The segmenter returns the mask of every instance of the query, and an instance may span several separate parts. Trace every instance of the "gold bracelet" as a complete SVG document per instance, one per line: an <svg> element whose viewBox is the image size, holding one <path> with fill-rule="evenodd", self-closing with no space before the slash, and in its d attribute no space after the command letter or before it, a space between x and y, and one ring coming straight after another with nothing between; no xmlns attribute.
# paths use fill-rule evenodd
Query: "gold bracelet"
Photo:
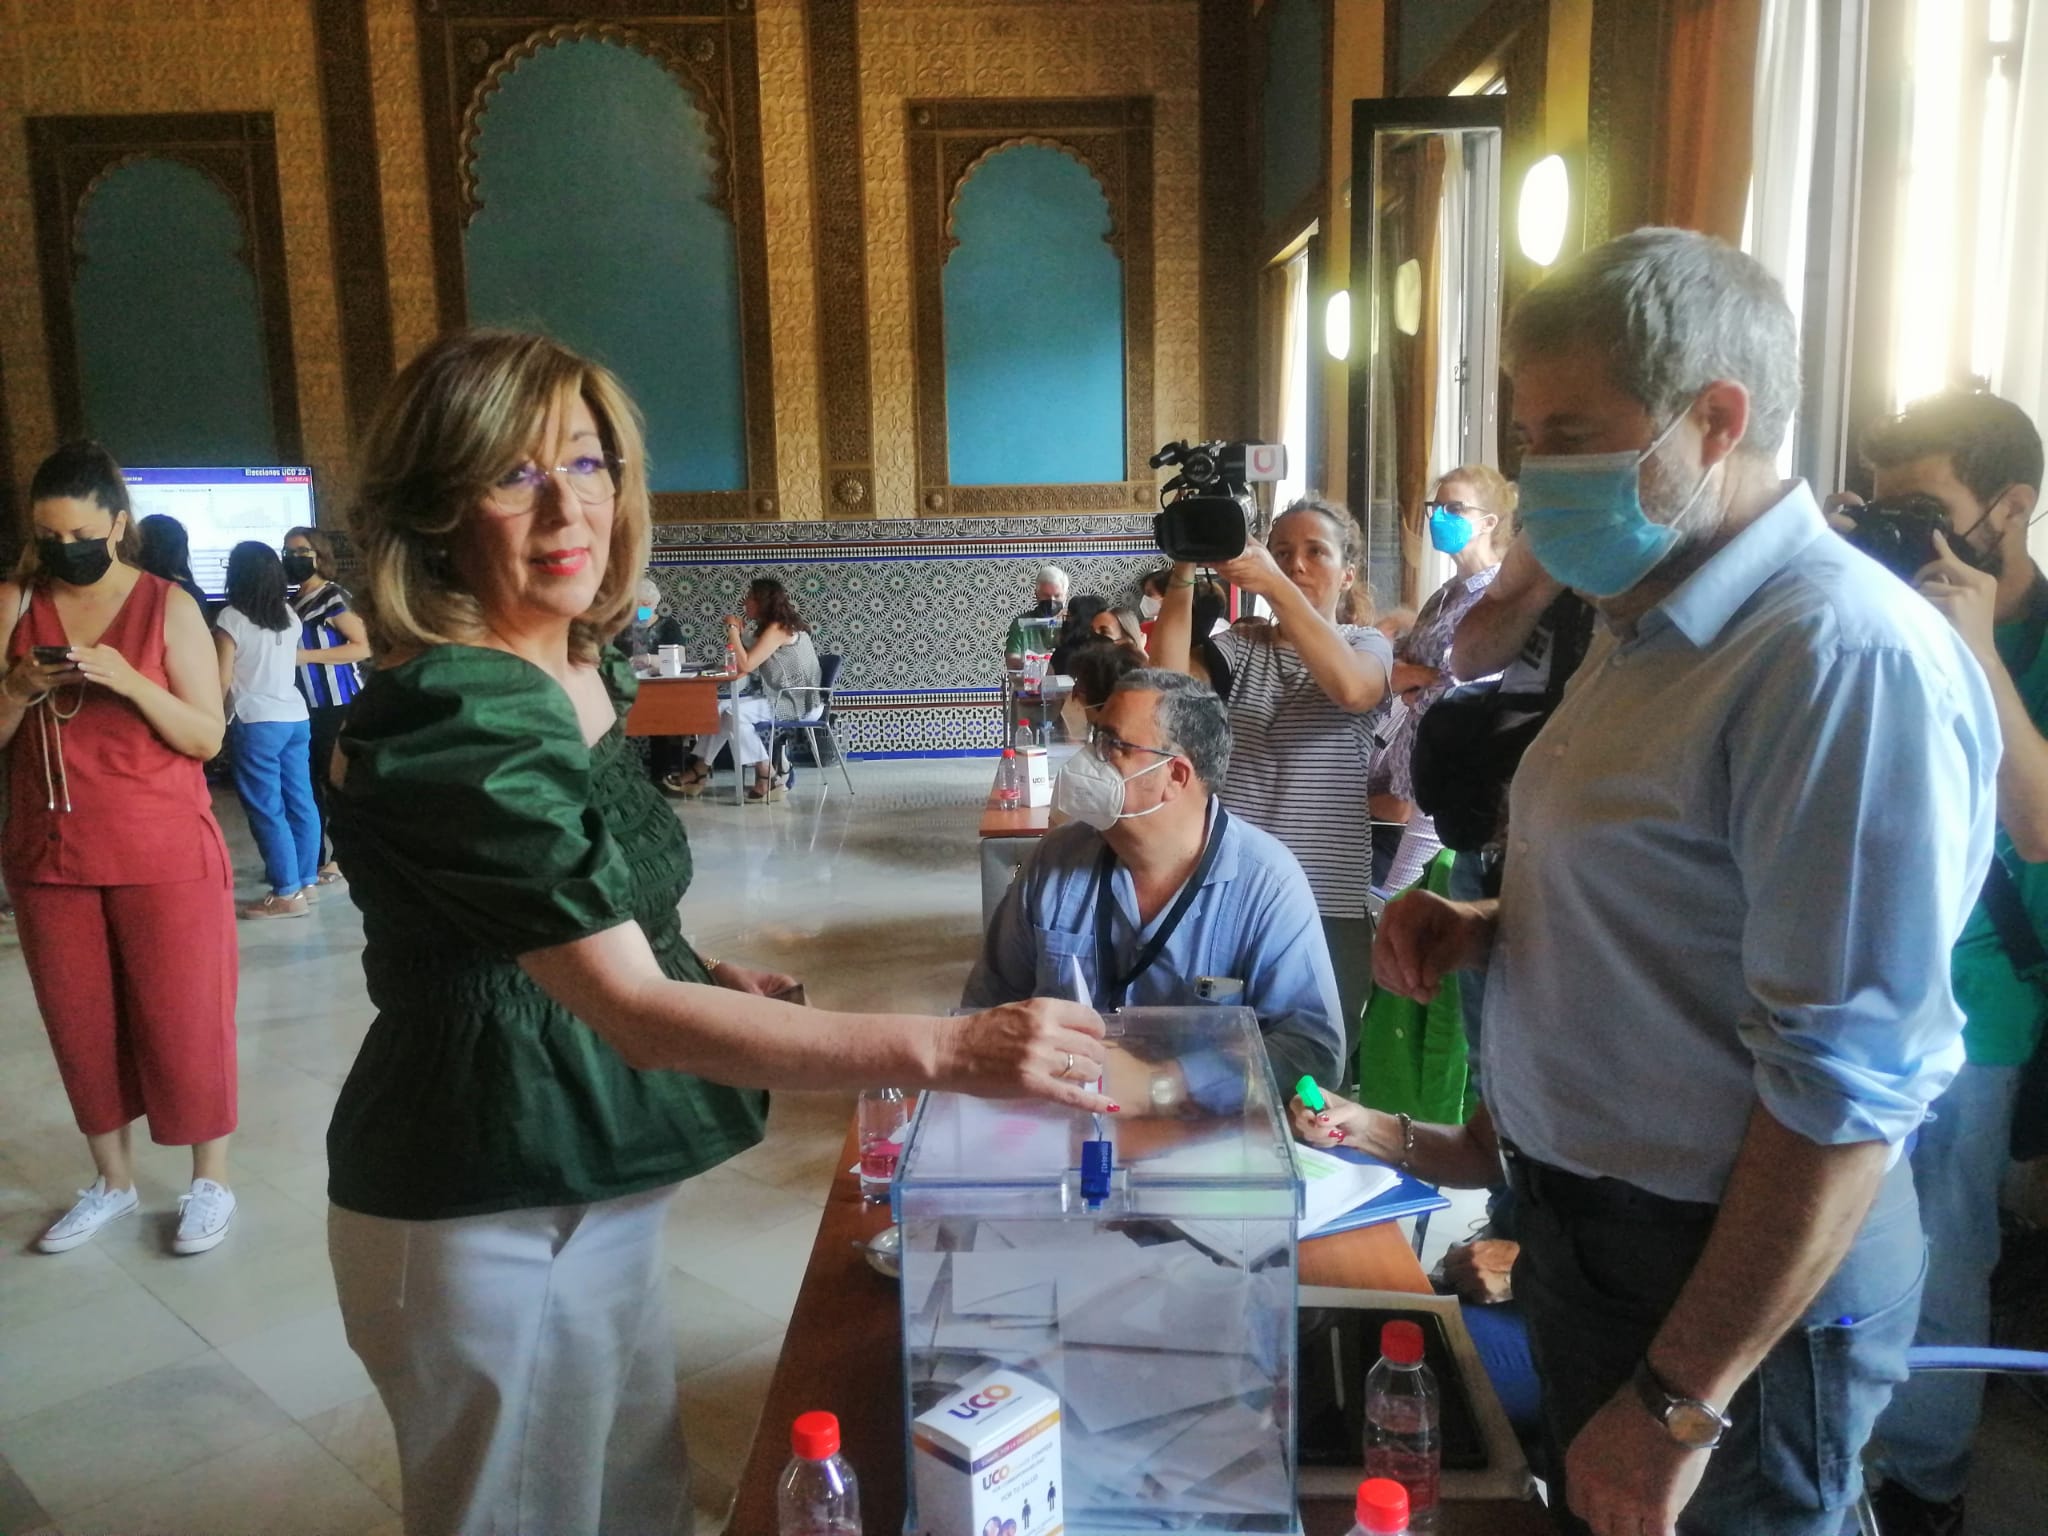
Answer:
<svg viewBox="0 0 2048 1536"><path fill-rule="evenodd" d="M700 953L698 957L708 975L715 971L721 962L705 956Z"/></svg>
<svg viewBox="0 0 2048 1536"><path fill-rule="evenodd" d="M1401 1154L1396 1166L1406 1173L1411 1171L1415 1145L1415 1125L1413 1116L1405 1112L1396 1112L1396 1118L1401 1132L1402 1150Z"/></svg>

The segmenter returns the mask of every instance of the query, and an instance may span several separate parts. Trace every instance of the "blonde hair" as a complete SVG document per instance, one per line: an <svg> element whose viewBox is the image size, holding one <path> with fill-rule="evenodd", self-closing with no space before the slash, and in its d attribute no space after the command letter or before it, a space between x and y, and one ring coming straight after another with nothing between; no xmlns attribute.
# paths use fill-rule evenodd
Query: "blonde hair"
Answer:
<svg viewBox="0 0 2048 1536"><path fill-rule="evenodd" d="M1448 482L1461 481L1473 488L1479 495L1486 509L1498 515L1502 532L1511 524L1518 499L1518 488L1496 468L1483 464L1471 464L1457 467L1444 473L1437 482L1438 492Z"/></svg>
<svg viewBox="0 0 2048 1536"><path fill-rule="evenodd" d="M651 546L651 517L640 413L614 374L546 337L481 328L444 336L412 359L389 387L365 435L349 529L363 562L364 580L357 598L374 647L380 654L477 641L486 627L478 599L458 583L451 551L495 484L530 454L536 423L571 389L589 406L616 470L613 525L604 576L590 606L571 623L570 653L588 664L632 614Z"/></svg>

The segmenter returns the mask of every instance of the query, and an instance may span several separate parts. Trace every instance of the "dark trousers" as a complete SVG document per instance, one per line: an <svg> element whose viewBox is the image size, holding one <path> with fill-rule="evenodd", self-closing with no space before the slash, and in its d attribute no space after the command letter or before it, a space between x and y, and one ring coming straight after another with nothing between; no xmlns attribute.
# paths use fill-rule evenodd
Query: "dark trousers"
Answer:
<svg viewBox="0 0 2048 1536"><path fill-rule="evenodd" d="M334 858L329 832L331 782L329 776L336 744L349 712L349 705L309 708L310 736L310 773L314 802L320 823L320 860L323 865Z"/></svg>
<svg viewBox="0 0 2048 1536"><path fill-rule="evenodd" d="M1725 1409L1734 1421L1679 1522L1681 1536L1837 1536L1861 1484L1860 1453L1895 1385L1906 1378L1905 1351L1914 1336L1926 1260L1910 1166L1902 1159L1887 1176L1863 1228L1836 1273ZM1560 1529L1577 1535L1589 1529L1568 1512L1564 1451L1594 1414L1627 1383L1700 1257L1717 1208L1665 1200L1614 1180L1588 1180L1509 1157L1521 1247L1513 1287L1528 1319L1532 1351L1542 1387L1546 1450L1553 1473L1552 1509Z"/></svg>

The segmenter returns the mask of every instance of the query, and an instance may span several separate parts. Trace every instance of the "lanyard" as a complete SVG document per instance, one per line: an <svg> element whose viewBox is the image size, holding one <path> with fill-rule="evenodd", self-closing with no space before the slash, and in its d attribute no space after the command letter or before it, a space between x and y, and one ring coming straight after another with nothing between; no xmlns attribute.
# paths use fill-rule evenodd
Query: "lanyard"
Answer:
<svg viewBox="0 0 2048 1536"><path fill-rule="evenodd" d="M1145 943L1128 973L1115 972L1111 925L1114 902L1112 884L1116 863L1114 851L1105 845L1098 859L1095 886L1096 1007L1105 1012L1123 1007L1128 988L1152 966L1191 907L1216 863L1229 814L1220 801L1213 801L1213 818L1201 860L1151 939Z"/></svg>

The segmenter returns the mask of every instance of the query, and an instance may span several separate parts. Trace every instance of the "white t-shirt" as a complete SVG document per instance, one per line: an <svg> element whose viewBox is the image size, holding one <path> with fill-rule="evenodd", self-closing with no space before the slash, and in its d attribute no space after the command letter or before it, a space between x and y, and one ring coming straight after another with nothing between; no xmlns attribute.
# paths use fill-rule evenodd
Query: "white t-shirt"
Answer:
<svg viewBox="0 0 2048 1536"><path fill-rule="evenodd" d="M282 632L264 629L232 605L221 609L215 626L235 643L230 701L231 716L245 723L291 722L309 719L306 704L295 683L297 653L300 645L301 627L295 618Z"/></svg>

